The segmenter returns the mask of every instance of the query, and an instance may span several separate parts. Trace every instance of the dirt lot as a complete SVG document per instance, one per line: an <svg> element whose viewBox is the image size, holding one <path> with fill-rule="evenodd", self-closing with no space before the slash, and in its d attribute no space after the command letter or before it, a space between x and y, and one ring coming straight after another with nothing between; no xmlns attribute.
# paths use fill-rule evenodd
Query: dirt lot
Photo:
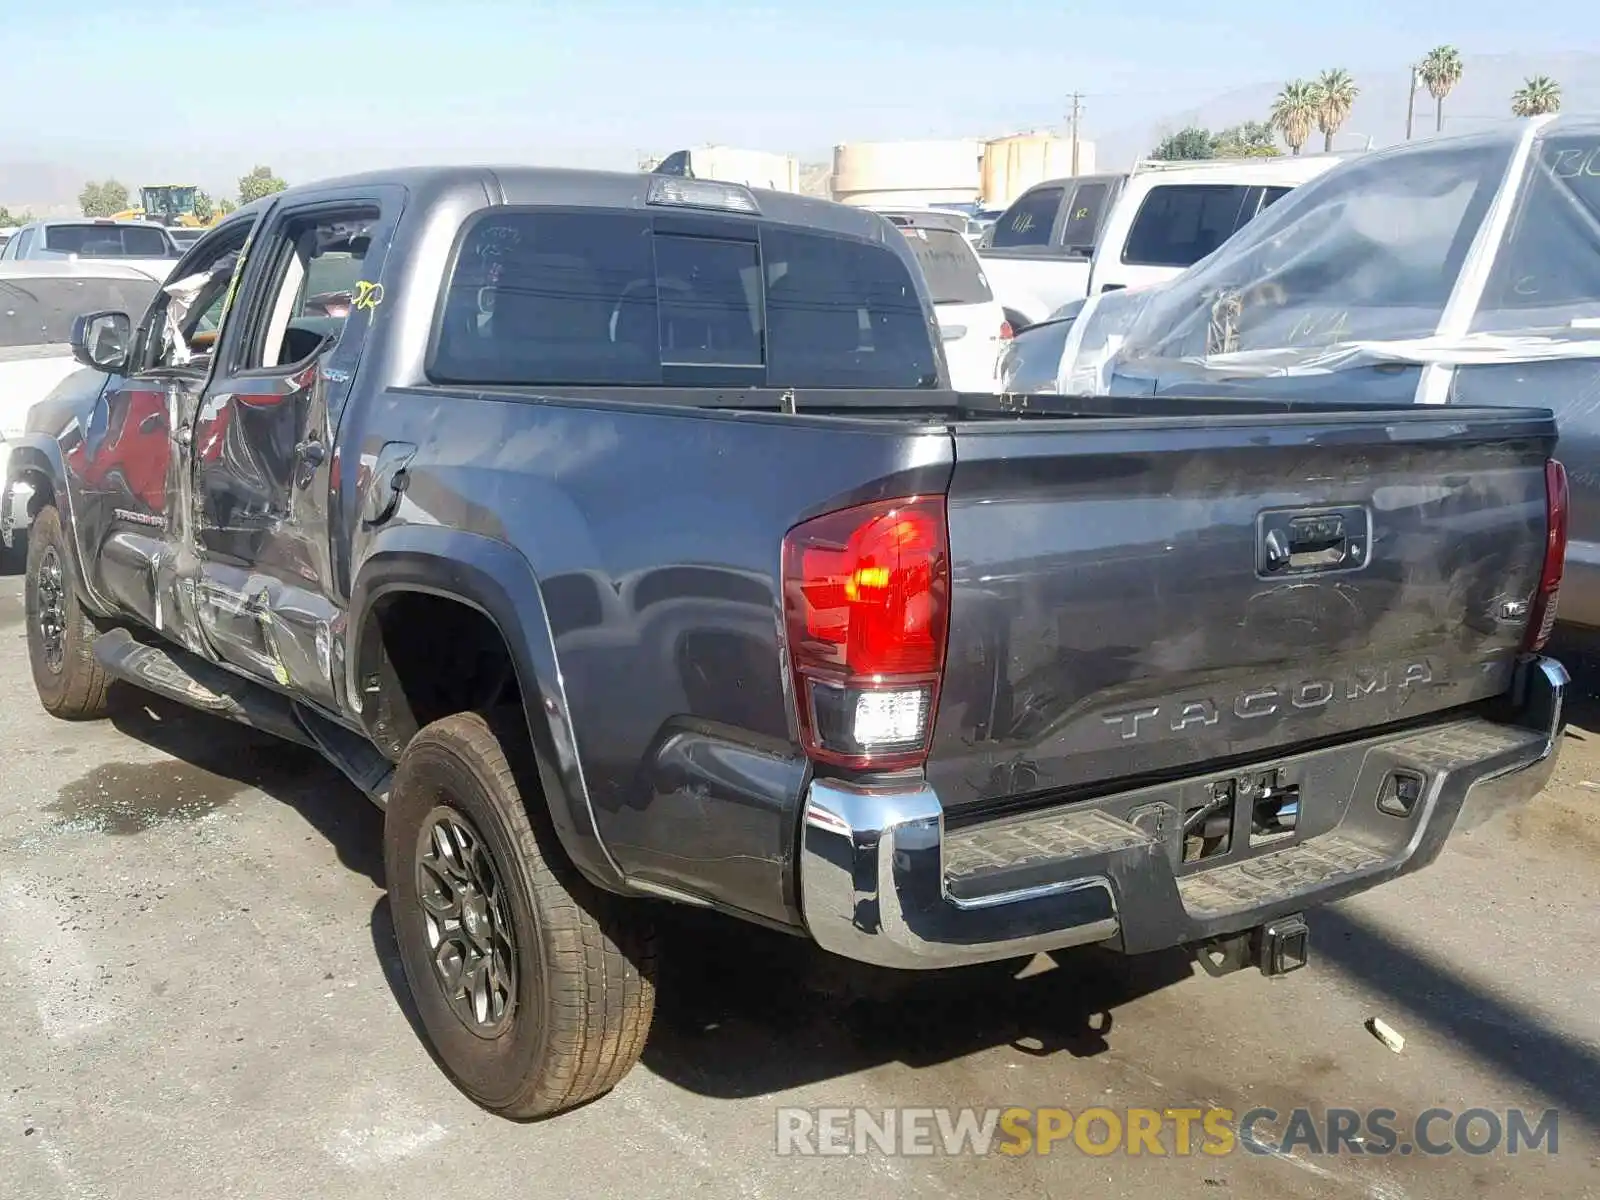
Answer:
<svg viewBox="0 0 1600 1200"><path fill-rule="evenodd" d="M1313 918L1313 966L1275 983L1248 972L1211 980L1178 954L1128 961L1089 953L1036 962L1022 979L1012 969L890 981L832 963L790 938L721 925L682 925L669 940L661 1006L644 1063L610 1096L553 1122L519 1127L481 1113L445 1082L413 1030L381 888L380 815L313 758L193 714L125 695L113 720L85 727L52 722L37 707L27 675L18 579L0 579L0 1014L0 1194L17 1198L434 1197L465 1188L474 1196L709 1197L996 1195L1010 1197L1581 1197L1600 1190L1600 701L1578 704L1557 781L1535 805L1457 842L1434 868ZM780 1105L1153 1107L1390 1108L1404 1124L1429 1107L1559 1110L1558 1153L1410 1155L1089 1156L1064 1140L1048 1156L780 1158L774 1148ZM1362 1027L1377 1014L1406 1036L1403 1053L1392 1053Z"/></svg>

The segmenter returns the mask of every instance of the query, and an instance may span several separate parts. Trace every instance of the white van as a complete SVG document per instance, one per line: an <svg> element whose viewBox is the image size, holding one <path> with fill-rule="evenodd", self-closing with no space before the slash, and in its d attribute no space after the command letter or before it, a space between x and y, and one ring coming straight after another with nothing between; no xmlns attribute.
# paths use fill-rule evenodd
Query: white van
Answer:
<svg viewBox="0 0 1600 1200"><path fill-rule="evenodd" d="M964 392L993 392L998 389L998 358L1013 333L1000 304L995 298L978 257L965 234L965 215L932 209L876 209L905 234L925 278L939 323L952 388Z"/></svg>
<svg viewBox="0 0 1600 1200"><path fill-rule="evenodd" d="M1040 322L1063 305L1098 292L1167 281L1212 252L1261 211L1296 187L1351 156L1346 153L1258 158L1142 162L1126 175L1099 175L1049 181L1031 187L1000 216L980 257L995 291L1014 326Z"/></svg>

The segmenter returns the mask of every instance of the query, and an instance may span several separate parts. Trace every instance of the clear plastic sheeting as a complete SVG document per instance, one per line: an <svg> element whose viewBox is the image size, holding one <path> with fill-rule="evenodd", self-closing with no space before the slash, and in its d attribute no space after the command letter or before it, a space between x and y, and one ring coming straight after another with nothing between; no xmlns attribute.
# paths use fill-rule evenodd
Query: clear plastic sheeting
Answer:
<svg viewBox="0 0 1600 1200"><path fill-rule="evenodd" d="M1065 395L1160 391L1164 384L1315 375L1382 366L1420 366L1415 399L1442 402L1451 367L1600 356L1600 117L1543 117L1465 136L1414 143L1356 158L1292 192L1188 272L1159 287L1090 297L1065 344L1054 389Z"/></svg>
<svg viewBox="0 0 1600 1200"><path fill-rule="evenodd" d="M196 356L189 339L197 332L215 333L215 322L206 320L208 309L222 304L226 287L230 284L238 261L238 254L227 254L206 270L167 283L162 290L170 297L165 310L162 361L173 366L186 365ZM191 318L203 296L205 303L199 306L197 317Z"/></svg>

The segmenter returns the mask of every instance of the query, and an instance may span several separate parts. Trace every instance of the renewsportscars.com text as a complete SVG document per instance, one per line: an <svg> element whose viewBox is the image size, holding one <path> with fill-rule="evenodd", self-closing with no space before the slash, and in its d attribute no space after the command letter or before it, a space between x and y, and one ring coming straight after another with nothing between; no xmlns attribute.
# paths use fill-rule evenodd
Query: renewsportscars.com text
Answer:
<svg viewBox="0 0 1600 1200"><path fill-rule="evenodd" d="M1209 1108L982 1108L779 1108L776 1113L776 1153L786 1156L807 1155L971 1156L1076 1153L1091 1155L1223 1156L1235 1153L1322 1155L1413 1155L1558 1153L1558 1111L1431 1108L1405 1121L1392 1109L1329 1108L1325 1111Z"/></svg>

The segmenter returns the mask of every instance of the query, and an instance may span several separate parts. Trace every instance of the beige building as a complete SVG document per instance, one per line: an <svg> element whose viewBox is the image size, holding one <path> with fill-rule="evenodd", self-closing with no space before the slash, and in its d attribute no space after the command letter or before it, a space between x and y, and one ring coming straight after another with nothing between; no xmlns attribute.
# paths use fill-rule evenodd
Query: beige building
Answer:
<svg viewBox="0 0 1600 1200"><path fill-rule="evenodd" d="M977 202L980 188L982 143L972 139L860 142L835 146L831 187L834 201L861 206L920 206L949 203L964 204Z"/></svg>
<svg viewBox="0 0 1600 1200"><path fill-rule="evenodd" d="M1095 173L1095 151L1093 143L1082 139L1078 141L1077 171L1073 170L1073 149L1071 139L1048 133L1022 133L990 140L982 146L981 195L983 205L988 208L1005 208L1031 186L1047 180Z"/></svg>

